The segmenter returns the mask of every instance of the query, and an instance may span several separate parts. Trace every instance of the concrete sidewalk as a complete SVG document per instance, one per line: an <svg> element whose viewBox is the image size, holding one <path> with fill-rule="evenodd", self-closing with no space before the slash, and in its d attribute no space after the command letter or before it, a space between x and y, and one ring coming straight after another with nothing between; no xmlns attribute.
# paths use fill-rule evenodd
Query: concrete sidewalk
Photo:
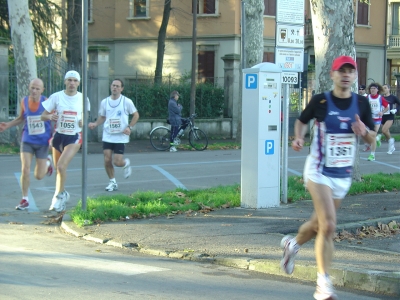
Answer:
<svg viewBox="0 0 400 300"><path fill-rule="evenodd" d="M170 217L160 217L113 222L79 228L65 215L61 227L67 232L78 237L95 242L128 249L147 254L205 262L246 269L276 275L287 276L279 269L282 250L279 245L282 238L285 234L296 232L298 228L312 213L312 201L300 201L296 203L263 210L233 208L217 210L206 214L197 213L177 215ZM333 283L337 286L345 287L396 296L400 296L400 232L389 237L377 237L358 240L345 240L335 243L335 255L331 273ZM386 224L393 220L400 223L400 196L396 193L378 194L347 197L338 212L338 231L347 230L352 231L363 226L376 226L378 222ZM295 271L292 276L297 279L316 281L316 267L314 255L314 242L303 245L297 256Z"/></svg>

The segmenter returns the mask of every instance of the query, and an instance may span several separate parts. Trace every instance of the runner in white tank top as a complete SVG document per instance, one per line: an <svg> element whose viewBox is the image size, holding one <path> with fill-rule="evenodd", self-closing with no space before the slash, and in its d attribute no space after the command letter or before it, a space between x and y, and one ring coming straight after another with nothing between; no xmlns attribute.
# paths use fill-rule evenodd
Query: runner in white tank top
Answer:
<svg viewBox="0 0 400 300"><path fill-rule="evenodd" d="M109 179L109 183L104 190L109 191L114 191L118 189L118 185L115 178L114 165L118 167L124 167L124 177L128 178L131 174L130 160L128 158L124 159L125 144L129 142L130 135L134 126L139 118L139 114L131 99L128 98L121 94L124 87L122 80L116 78L111 85L111 95L105 99L102 100L99 111L99 115L96 122L92 122L88 125L91 130L104 123L102 137L105 169ZM132 115L131 121L129 123L129 116ZM114 159L112 156L114 151Z"/></svg>
<svg viewBox="0 0 400 300"><path fill-rule="evenodd" d="M43 102L43 106L45 110L42 115L42 120L50 120L56 122L56 132L52 141L54 163L57 171L56 186L55 192L49 210L54 210L59 213L66 209L66 203L70 197L69 193L65 190L66 172L68 165L72 159L79 150L82 142L81 135L84 114L83 109L83 95L77 90L80 84L81 79L79 73L73 70L66 72L64 82L66 87L65 90L52 94L47 101ZM86 99L87 103L87 110L90 111L90 104L89 99Z"/></svg>

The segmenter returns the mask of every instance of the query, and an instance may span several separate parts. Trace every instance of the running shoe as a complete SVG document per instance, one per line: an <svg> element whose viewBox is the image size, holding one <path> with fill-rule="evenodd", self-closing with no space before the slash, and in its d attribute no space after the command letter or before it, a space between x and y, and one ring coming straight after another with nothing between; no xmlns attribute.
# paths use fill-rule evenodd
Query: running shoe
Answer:
<svg viewBox="0 0 400 300"><path fill-rule="evenodd" d="M25 210L29 208L29 203L26 199L22 199L18 205L16 206L16 210Z"/></svg>
<svg viewBox="0 0 400 300"><path fill-rule="evenodd" d="M381 145L381 134L378 134L376 137L376 143L377 147L380 147Z"/></svg>
<svg viewBox="0 0 400 300"><path fill-rule="evenodd" d="M49 162L49 164L46 175L49 176L51 176L53 172L53 164L51 155L48 155L47 159Z"/></svg>
<svg viewBox="0 0 400 300"><path fill-rule="evenodd" d="M387 154L392 154L395 150L394 142L394 138L390 138L389 141L388 151Z"/></svg>
<svg viewBox="0 0 400 300"><path fill-rule="evenodd" d="M57 212L59 213L66 210L66 204L69 200L70 196L68 192L66 191L62 191L64 192L60 193L57 195L55 200L56 200L54 204L52 202L53 209Z"/></svg>
<svg viewBox="0 0 400 300"><path fill-rule="evenodd" d="M177 150L175 146L171 146L169 151L172 152L177 152Z"/></svg>
<svg viewBox="0 0 400 300"><path fill-rule="evenodd" d="M125 160L126 163L124 167L124 175L125 179L129 178L129 175L130 177L132 171L131 170L130 161L127 157Z"/></svg>
<svg viewBox="0 0 400 300"><path fill-rule="evenodd" d="M364 152L366 152L370 150L370 145L369 144L365 144L363 149L361 150Z"/></svg>
<svg viewBox="0 0 400 300"><path fill-rule="evenodd" d="M323 280L317 279L317 285L316 290L313 296L317 300L334 300L338 299L337 294L336 296L335 290L328 276Z"/></svg>
<svg viewBox="0 0 400 300"><path fill-rule="evenodd" d="M370 161L375 161L375 155L373 154L371 154L369 155L367 160Z"/></svg>
<svg viewBox="0 0 400 300"><path fill-rule="evenodd" d="M283 249L283 257L280 264L283 271L287 274L292 274L294 269L294 263L295 257L297 253L291 246L291 240L294 238L288 234L287 236L283 237L280 245Z"/></svg>
<svg viewBox="0 0 400 300"><path fill-rule="evenodd" d="M108 185L105 189L106 191L110 191L109 192L118 190L118 184L116 182L110 181Z"/></svg>

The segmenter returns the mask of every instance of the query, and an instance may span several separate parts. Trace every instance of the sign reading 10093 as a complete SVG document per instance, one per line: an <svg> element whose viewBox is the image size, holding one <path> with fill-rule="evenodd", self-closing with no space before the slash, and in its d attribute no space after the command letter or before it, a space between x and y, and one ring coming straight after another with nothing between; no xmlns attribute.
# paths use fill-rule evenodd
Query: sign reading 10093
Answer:
<svg viewBox="0 0 400 300"><path fill-rule="evenodd" d="M281 75L281 83L284 84L298 84L298 73L294 72L282 72Z"/></svg>

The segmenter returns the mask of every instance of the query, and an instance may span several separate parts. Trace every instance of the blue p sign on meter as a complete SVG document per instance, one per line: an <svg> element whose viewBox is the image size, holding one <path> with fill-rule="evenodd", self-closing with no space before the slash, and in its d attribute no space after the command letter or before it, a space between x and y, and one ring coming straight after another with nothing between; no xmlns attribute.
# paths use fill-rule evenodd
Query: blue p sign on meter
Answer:
<svg viewBox="0 0 400 300"><path fill-rule="evenodd" d="M246 74L245 79L245 88L248 89L257 89L257 74Z"/></svg>
<svg viewBox="0 0 400 300"><path fill-rule="evenodd" d="M296 72L282 72L281 75L281 83L284 84L298 84L298 73Z"/></svg>

